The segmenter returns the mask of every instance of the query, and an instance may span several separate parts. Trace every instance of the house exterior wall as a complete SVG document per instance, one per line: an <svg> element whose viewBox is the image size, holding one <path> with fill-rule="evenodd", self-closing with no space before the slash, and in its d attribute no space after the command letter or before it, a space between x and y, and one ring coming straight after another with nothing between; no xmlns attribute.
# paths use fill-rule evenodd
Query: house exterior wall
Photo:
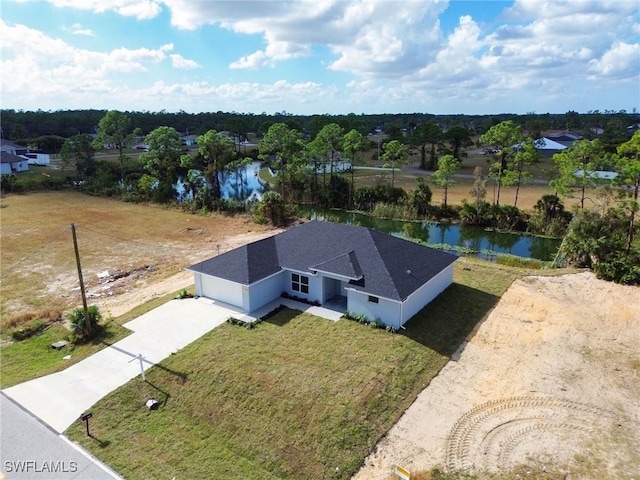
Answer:
<svg viewBox="0 0 640 480"><path fill-rule="evenodd" d="M453 281L453 263L439 273L429 281L409 296L405 301L402 307L402 325L416 314L450 285Z"/></svg>
<svg viewBox="0 0 640 480"><path fill-rule="evenodd" d="M1 163L0 166L0 174L10 174L12 173L11 164L9 163Z"/></svg>
<svg viewBox="0 0 640 480"><path fill-rule="evenodd" d="M248 287L244 287L243 294L243 303L246 307L245 311L250 312L255 310L280 297L284 289L284 283L286 278L290 279L289 273L284 271L260 281Z"/></svg>
<svg viewBox="0 0 640 480"><path fill-rule="evenodd" d="M290 295L305 299L311 302L315 302L322 303L324 296L324 280L322 276L316 275L316 276L306 273L302 273L289 271L285 271L283 290ZM292 289L292 275L294 274L303 275L309 278L309 293L307 294Z"/></svg>
<svg viewBox="0 0 640 480"><path fill-rule="evenodd" d="M357 314L363 314L370 319L378 319L386 325L400 328L400 302L389 300L384 298L378 297L378 303L369 302L369 295L353 290L348 290L347 299L347 309L350 313Z"/></svg>
<svg viewBox="0 0 640 480"><path fill-rule="evenodd" d="M15 170L17 172L27 171L29 169L28 164L28 160L25 159L25 160L17 162L12 163L12 166Z"/></svg>
<svg viewBox="0 0 640 480"><path fill-rule="evenodd" d="M194 271L195 293L196 295L220 301L244 309L243 285L216 277L195 272Z"/></svg>
<svg viewBox="0 0 640 480"><path fill-rule="evenodd" d="M50 158L49 154L38 153L34 153L30 152L25 155L28 159L28 165L34 165L45 166L50 164Z"/></svg>

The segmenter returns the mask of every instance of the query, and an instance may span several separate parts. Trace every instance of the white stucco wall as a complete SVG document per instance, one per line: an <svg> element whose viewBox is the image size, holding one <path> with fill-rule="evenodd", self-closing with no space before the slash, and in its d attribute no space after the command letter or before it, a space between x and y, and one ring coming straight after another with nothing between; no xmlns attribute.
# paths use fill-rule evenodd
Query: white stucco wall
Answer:
<svg viewBox="0 0 640 480"><path fill-rule="evenodd" d="M284 282L287 277L290 281L290 275L284 271L267 278L254 284L243 290L244 298L243 304L247 306L246 311L251 312L280 297L284 289Z"/></svg>
<svg viewBox="0 0 640 480"><path fill-rule="evenodd" d="M352 290L348 290L347 301L347 310L352 313L357 314L363 314L372 319L379 318L382 322L395 328L399 328L434 299L452 283L453 279L453 263L408 297L402 305L398 302L380 297L377 304L368 301L369 295Z"/></svg>
<svg viewBox="0 0 640 480"><path fill-rule="evenodd" d="M1 163L0 166L0 174L11 174L12 172L10 163Z"/></svg>
<svg viewBox="0 0 640 480"><path fill-rule="evenodd" d="M387 325L399 328L400 314L400 303L380 297L378 303L368 302L369 295L353 290L348 290L347 301L347 309L350 313L359 314L363 314L370 319L378 319Z"/></svg>
<svg viewBox="0 0 640 480"><path fill-rule="evenodd" d="M407 321L425 307L430 302L434 299L452 283L453 279L453 273L454 263L446 268L417 290L406 299L402 307L402 324L406 323Z"/></svg>
<svg viewBox="0 0 640 480"><path fill-rule="evenodd" d="M285 270L283 290L290 295L305 299L312 302L316 301L322 304L324 292L324 286L323 277L316 275L316 276L305 273L286 271ZM305 276L309 278L309 293L305 294L301 292L292 290L292 275L293 273Z"/></svg>

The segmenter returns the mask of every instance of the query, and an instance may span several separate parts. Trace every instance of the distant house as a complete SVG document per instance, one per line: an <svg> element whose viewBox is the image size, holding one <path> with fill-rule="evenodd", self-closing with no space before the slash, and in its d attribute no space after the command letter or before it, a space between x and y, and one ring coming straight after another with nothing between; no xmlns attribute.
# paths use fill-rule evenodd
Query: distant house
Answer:
<svg viewBox="0 0 640 480"><path fill-rule="evenodd" d="M552 134L546 135L544 138L563 145L566 147L570 147L577 141L584 138L580 135L569 132L561 132L563 133Z"/></svg>
<svg viewBox="0 0 640 480"><path fill-rule="evenodd" d="M42 152L44 151L37 150L35 151L30 151L22 156L26 157L28 160L28 164L31 165L46 166L50 164L50 158L49 154Z"/></svg>
<svg viewBox="0 0 640 480"><path fill-rule="evenodd" d="M15 155L2 150L0 153L0 174L4 175L7 174L13 174L22 172L28 170L29 168L27 159L21 156Z"/></svg>
<svg viewBox="0 0 640 480"><path fill-rule="evenodd" d="M575 172L574 176L578 178L586 177L594 179L601 180L611 181L618 177L619 173L612 171L595 171L587 172L585 176L585 170L580 169Z"/></svg>
<svg viewBox="0 0 640 480"><path fill-rule="evenodd" d="M189 267L194 275L196 295L227 303L250 313L276 300L284 294L320 304L339 302L350 312L376 320L398 329L452 283L454 263L458 257L450 253L430 248L368 228L317 221L311 221L274 236L232 250Z"/></svg>
<svg viewBox="0 0 640 480"><path fill-rule="evenodd" d="M25 154L29 151L28 147L20 145L5 139L0 139L0 151L14 155L20 156Z"/></svg>
<svg viewBox="0 0 640 480"><path fill-rule="evenodd" d="M185 135L181 137L182 144L186 146L191 146L196 145L196 140L198 136L199 135L195 135L189 134L191 135Z"/></svg>
<svg viewBox="0 0 640 480"><path fill-rule="evenodd" d="M45 166L50 164L50 155L41 150L19 145L7 140L1 139L0 150L5 153L7 153L25 158L29 165L40 165Z"/></svg>
<svg viewBox="0 0 640 480"><path fill-rule="evenodd" d="M537 151L544 156L551 156L569 147L548 137L542 137L535 140L534 145Z"/></svg>

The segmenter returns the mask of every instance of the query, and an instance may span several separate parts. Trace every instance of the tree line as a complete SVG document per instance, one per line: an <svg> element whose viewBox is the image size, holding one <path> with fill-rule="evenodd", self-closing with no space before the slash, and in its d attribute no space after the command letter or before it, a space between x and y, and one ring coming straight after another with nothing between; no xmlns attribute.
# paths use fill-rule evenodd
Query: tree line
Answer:
<svg viewBox="0 0 640 480"><path fill-rule="evenodd" d="M179 132L200 135L210 130L231 132L240 137L252 132L261 137L273 123L283 123L313 138L326 124L336 123L346 131L355 129L364 135L380 129L392 137L396 137L402 133L413 132L422 137L425 147L436 132L424 124L435 123L443 132L458 126L463 127L473 135L479 135L503 121L510 120L520 125L534 138L546 130L572 130L588 133L593 130L606 129L612 130L615 125L622 128L640 122L640 115L636 112L606 110L581 113L570 111L563 114L537 114L533 112L521 115L507 113L487 115L437 115L425 113L391 114L302 115L295 115L285 112L250 114L231 112L203 112L199 113L169 112L163 110L158 112L138 111L123 112L140 131L141 135L146 135L159 126L171 126ZM32 111L1 109L0 114L0 130L2 138L18 142L40 142L40 147L57 154L65 138L78 134L96 134L99 122L107 112L103 110L80 110ZM414 131L420 126L423 131Z"/></svg>
<svg viewBox="0 0 640 480"><path fill-rule="evenodd" d="M143 140L149 149L134 159L126 151L144 132L129 113L109 110L98 120L94 135L80 132L63 140L61 159L75 171L74 184L82 184L86 191L100 195L119 195L127 201L171 202L176 200L175 182L181 177L189 199L183 206L194 211L229 210L250 211L257 221L283 224L296 204L307 203L327 207L363 210L377 215L435 219L456 218L465 223L509 230L522 230L565 237L561 254L572 262L592 268L602 276L629 283L640 283L640 255L635 222L640 184L640 132L631 136L622 122L610 123L594 138L586 137L552 157L554 171L549 181L556 194L542 197L530 216L517 208L520 187L531 179L530 167L540 159L535 143L537 132L514 120L504 120L491 126L477 138L476 144L490 152L488 176L479 168L475 170L470 200L457 207L448 205L448 192L465 157L465 149L472 145L472 131L460 124L444 129L431 118L419 122L409 131L387 127L374 143L358 128L347 129L336 122L323 123L313 136L285 121L271 123L260 136L257 150L241 152L230 134L211 128L196 137L197 151L185 151L180 134L174 126L160 125L146 134ZM246 165L258 159L274 173L273 191L267 191L260 202L246 203L222 199L221 185L226 175L233 174L238 182ZM390 174L389 180L374 186L355 188L356 167L371 147L379 148L379 159ZM414 189L409 192L395 185L395 171L409 162L411 150L419 153L419 167L432 171L427 181L418 176ZM604 170L615 172L606 200L593 201L586 194L603 183L598 173ZM95 153L110 144L116 152L117 161L96 160ZM579 208L572 213L565 211L561 199L575 195L580 199ZM504 186L515 186L513 205L501 204ZM443 190L441 205L433 204L430 184ZM488 179L494 186L493 203L486 201ZM11 180L3 178L3 190L11 190ZM338 165L346 160L351 164L345 173Z"/></svg>

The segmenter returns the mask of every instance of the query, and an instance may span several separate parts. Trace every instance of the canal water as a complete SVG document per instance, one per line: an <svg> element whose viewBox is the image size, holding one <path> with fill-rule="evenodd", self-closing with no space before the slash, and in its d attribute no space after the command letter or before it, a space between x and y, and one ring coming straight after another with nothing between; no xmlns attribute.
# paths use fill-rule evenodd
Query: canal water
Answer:
<svg viewBox="0 0 640 480"><path fill-rule="evenodd" d="M497 253L508 254L545 261L553 261L561 240L514 233L509 233L486 230L482 227L447 224L423 221L410 221L382 219L358 213L338 210L331 210L305 206L300 208L301 214L307 218L368 227L407 239L417 239L431 245L442 244L467 249L482 255L489 255Z"/></svg>

